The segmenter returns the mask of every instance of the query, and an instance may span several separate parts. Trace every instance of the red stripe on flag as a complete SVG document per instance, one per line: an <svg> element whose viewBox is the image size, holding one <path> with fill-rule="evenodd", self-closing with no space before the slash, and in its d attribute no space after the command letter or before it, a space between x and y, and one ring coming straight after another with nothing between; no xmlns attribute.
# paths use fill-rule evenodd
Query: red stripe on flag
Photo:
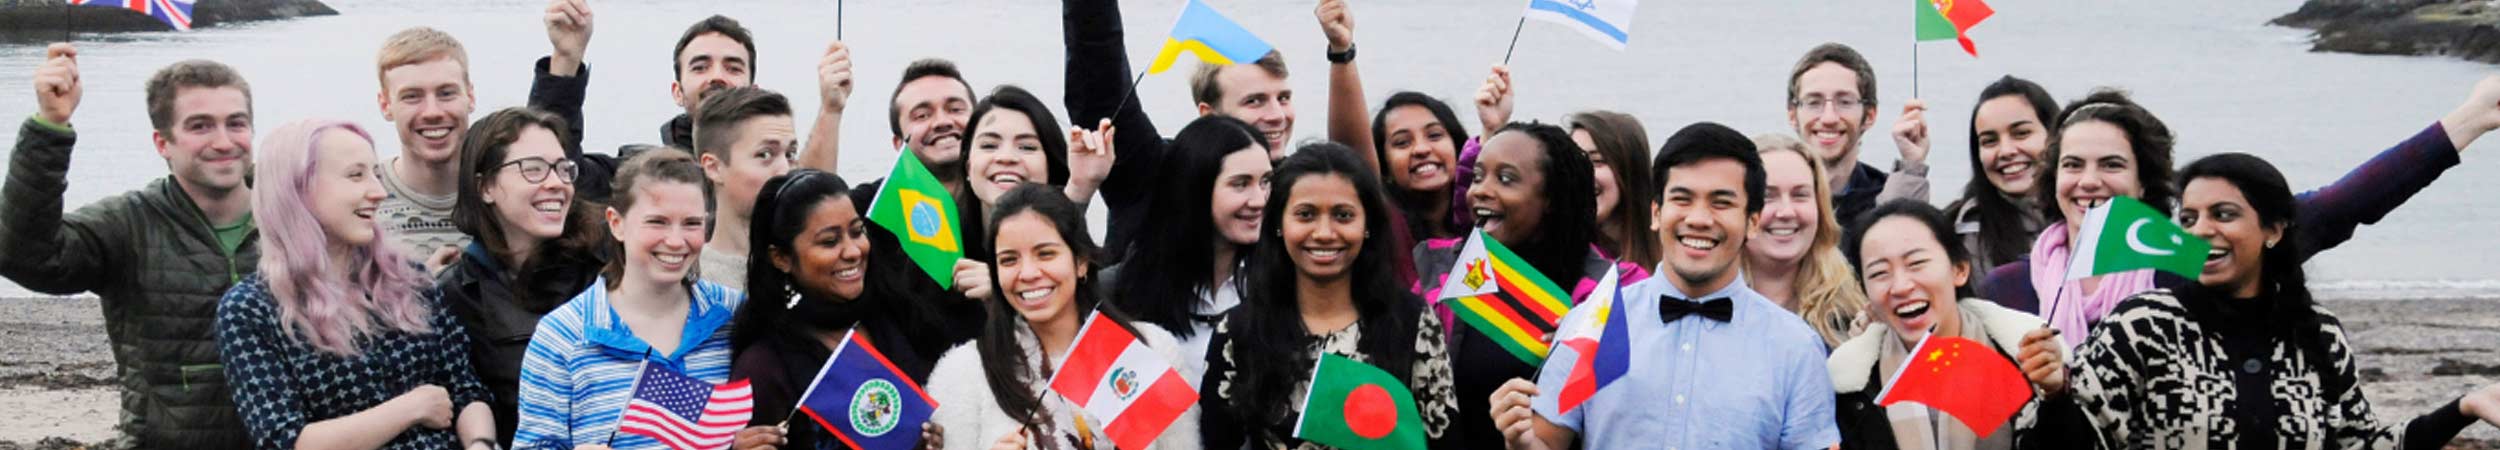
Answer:
<svg viewBox="0 0 2500 450"><path fill-rule="evenodd" d="M1540 295L1540 287L1521 279L1505 276L1496 276L1495 279L1503 292L1518 293L1514 298L1529 312L1534 314L1546 324L1556 323L1560 316L1568 310L1559 305L1545 303L1555 297L1553 293L1545 292ZM1552 327L1538 327L1549 331Z"/></svg>
<svg viewBox="0 0 2500 450"><path fill-rule="evenodd" d="M1050 387L1081 408L1087 405L1109 370L1136 340L1135 336L1116 324L1106 321L1089 319L1083 334L1078 337L1077 346L1071 350ZM1094 319L1099 319L1098 313Z"/></svg>
<svg viewBox="0 0 2500 450"><path fill-rule="evenodd" d="M1198 401L1200 395L1193 390L1176 370L1168 370L1118 417L1112 418L1103 431L1120 449L1144 449L1165 431L1181 414Z"/></svg>
<svg viewBox="0 0 2500 450"><path fill-rule="evenodd" d="M1505 321L1524 331L1533 330L1542 333L1552 330L1536 326L1532 322L1527 321L1511 303L1502 298L1503 293L1496 292L1467 298L1461 301L1473 302L1485 307L1482 308L1499 314L1488 318ZM1488 337L1496 334L1487 332Z"/></svg>
<svg viewBox="0 0 2500 450"><path fill-rule="evenodd" d="M1573 362L1573 367L1558 397L1558 412L1566 414L1577 408L1593 395L1596 387L1594 365L1598 344L1595 340L1581 337L1567 341L1563 344L1575 351L1577 360Z"/></svg>

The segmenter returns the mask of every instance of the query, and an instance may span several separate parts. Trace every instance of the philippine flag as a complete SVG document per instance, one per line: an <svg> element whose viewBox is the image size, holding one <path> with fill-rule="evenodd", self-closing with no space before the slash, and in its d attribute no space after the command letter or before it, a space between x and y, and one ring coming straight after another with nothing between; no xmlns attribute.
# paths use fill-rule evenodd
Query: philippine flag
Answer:
<svg viewBox="0 0 2500 450"><path fill-rule="evenodd" d="M1050 388L1080 408L1087 415L1105 422L1102 432L1120 449L1144 449L1186 410L1197 402L1199 395L1165 358L1126 328L1105 318L1097 310L1079 331L1077 342L1049 384Z"/></svg>

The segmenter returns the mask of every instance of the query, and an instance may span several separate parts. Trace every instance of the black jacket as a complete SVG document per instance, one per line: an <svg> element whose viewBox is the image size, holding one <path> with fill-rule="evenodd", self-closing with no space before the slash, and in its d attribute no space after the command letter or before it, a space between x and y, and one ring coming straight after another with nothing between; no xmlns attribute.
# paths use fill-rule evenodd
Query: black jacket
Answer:
<svg viewBox="0 0 2500 450"><path fill-rule="evenodd" d="M1127 58L1118 0L1068 0L1063 2L1063 40L1065 47L1065 104L1071 123L1088 128L1111 116L1118 132L1113 144L1119 155L1098 191L1108 210L1107 230L1102 253L1109 264L1125 256L1129 240L1146 225L1151 183L1167 142L1147 116L1131 88L1131 67Z"/></svg>
<svg viewBox="0 0 2500 450"><path fill-rule="evenodd" d="M460 258L436 277L442 303L448 306L470 334L469 362L493 396L490 404L496 421L499 441L509 446L517 424L518 380L527 347L541 317L592 286L601 268L601 262L593 255L567 255L557 251L539 257L552 259L537 264L527 273L514 273L479 244L471 242Z"/></svg>
<svg viewBox="0 0 2500 450"><path fill-rule="evenodd" d="M568 157L575 160L580 172L574 183L578 199L604 204L608 202L613 176L622 158L618 156L585 153L582 147L584 126L583 108L590 71L586 64L581 64L573 77L558 77L549 72L550 58L542 57L534 66L534 76L528 98L529 107L552 113L564 119L568 128L564 147ZM686 139L664 140L668 145L691 149L685 143ZM677 137L668 133L668 126L664 125L663 138ZM683 123L686 119L682 114L676 121ZM688 125L685 133L690 135L692 127Z"/></svg>
<svg viewBox="0 0 2500 450"><path fill-rule="evenodd" d="M220 299L237 280L256 271L258 232L250 232L232 254L221 247L208 220L172 176L160 178L139 189L107 197L65 214L63 200L76 133L28 119L20 129L0 195L0 266L0 275L30 290L53 295L91 293L100 298L120 390L119 432L141 448L246 448L249 439L238 416L219 353L214 321Z"/></svg>

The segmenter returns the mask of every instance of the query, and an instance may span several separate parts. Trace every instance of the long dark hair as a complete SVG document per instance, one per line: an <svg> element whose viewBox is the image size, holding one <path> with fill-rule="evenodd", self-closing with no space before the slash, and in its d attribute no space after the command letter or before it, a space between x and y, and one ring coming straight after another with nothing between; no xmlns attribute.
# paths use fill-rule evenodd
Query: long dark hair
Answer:
<svg viewBox="0 0 2500 450"><path fill-rule="evenodd" d="M1594 151L1604 158L1613 171L1618 199L1610 219L1600 219L1601 233L1596 238L1600 246L1615 252L1614 257L1646 265L1662 260L1660 243L1647 229L1651 222L1650 199L1658 194L1659 188L1646 168L1652 159L1646 132L1641 123L1631 115L1614 111L1590 110L1568 115L1565 126L1571 130L1588 132L1595 147ZM1611 228L1621 239L1601 232Z"/></svg>
<svg viewBox="0 0 2500 450"><path fill-rule="evenodd" d="M1966 184L1962 198L1952 203L1957 206L1969 205L1978 217L1980 246L1972 250L1988 261L2011 262L2028 253L2035 235L2023 227L2022 207L2017 205L1989 180L1976 125L1979 105L1998 98L2011 97L2019 98L2029 104L2037 120L2047 128L2047 121L2057 116L2057 105L2046 89L2034 82L2008 75L1985 87L1972 108L1972 125L1969 135L1971 178ZM2042 172L2055 170L2054 159L2041 159L2036 162ZM2054 185L2034 185L2034 190L2054 190ZM1983 271L1990 268L1974 268Z"/></svg>
<svg viewBox="0 0 2500 450"><path fill-rule="evenodd" d="M1424 305L1400 283L1393 261L1401 251L1388 238L1392 226L1379 179L1346 146L1325 142L1305 145L1283 161L1275 173L1261 227L1261 236L1279 236L1293 185L1306 179L1333 176L1351 181L1362 203L1367 237L1350 268L1352 297L1361 334L1356 348L1374 359L1368 362L1412 386L1412 362L1419 357L1413 345ZM1316 359L1308 353L1315 339L1304 324L1298 302L1300 270L1290 258L1283 238L1268 238L1256 245L1243 285L1243 304L1229 315L1227 329L1237 349L1229 354L1237 361L1231 407L1253 423L1275 423L1283 420L1290 408L1294 391Z"/></svg>
<svg viewBox="0 0 2500 450"><path fill-rule="evenodd" d="M1024 317L1007 300L1008 293L998 287L996 281L1002 279L996 265L989 268L992 282L992 296L985 301L988 319L975 343L990 390L1004 414L1014 419L1035 436L1046 436L1041 432L1049 424L1050 418L1038 395L1029 388L1037 380L1046 379L1053 370L1045 360L1037 364L1026 360L1017 330ZM992 249L996 247L998 225L1001 220L1029 212L1052 224L1069 249L1070 255L1086 274L1100 274L1094 266L1099 249L1088 233L1082 211L1060 191L1045 185L1025 183L1001 195L988 228L993 231L983 237ZM1081 274L1075 284L1073 313L1079 314L1100 309L1111 324L1121 327L1134 334L1138 331L1113 307L1099 305L1094 277ZM1045 438L1037 441L1044 448L1057 448Z"/></svg>
<svg viewBox="0 0 2500 450"><path fill-rule="evenodd" d="M1542 195L1547 196L1539 227L1525 242L1509 243L1510 248L1558 285L1570 285L1585 276L1585 267L1591 246L1601 235L1595 217L1594 178L1592 165L1566 131L1553 125L1535 122L1514 122L1487 136L1519 132L1537 141L1542 150L1543 160L1539 168L1544 172ZM1493 177L1488 171L1477 170L1476 177Z"/></svg>
<svg viewBox="0 0 2500 450"><path fill-rule="evenodd" d="M1962 266L1966 270L1986 270L1973 267L1972 253L1961 245L1955 237L1955 228L1944 212L1920 200L1914 199L1897 199L1881 204L1858 218L1845 232L1841 250L1853 270L1862 268L1864 263L1862 246L1865 241L1867 232L1875 224L1887 218L1899 216L1912 219L1926 228L1942 248L1950 264ZM1967 283L1954 289L1957 298L1975 298L1975 287ZM1870 292L1868 297L1875 297Z"/></svg>
<svg viewBox="0 0 2500 450"><path fill-rule="evenodd" d="M2194 180L2207 179L2227 182L2240 190L2262 225L2281 227L2283 231L2276 247L2261 249L2261 297L2269 299L2267 307L2279 314L2275 319L2289 322L2289 326L2271 327L2302 351L2316 364L2329 364L2326 351L2331 344L2323 331L2323 318L2315 311L2315 301L2306 284L2306 274L2302 264L2308 249L2300 248L2299 203L2279 170L2261 158L2243 153L2222 153L2201 158L2191 163L2177 174L2176 185L2182 189ZM2223 287L2196 283L2182 290L2181 295L2203 295L2226 302L2234 294ZM2238 320L2260 320L2252 317Z"/></svg>
<svg viewBox="0 0 2500 450"><path fill-rule="evenodd" d="M1453 166L1448 172L1453 174L1457 173L1455 158L1469 137L1463 123L1446 103L1423 93L1411 91L1400 91L1391 95L1377 111L1371 122L1371 133L1376 160L1382 162L1378 173L1385 184L1393 179L1390 174L1391 168L1386 165L1388 151L1385 118L1390 111L1407 106L1419 106L1428 110L1447 132L1453 147L1453 160L1447 163ZM1464 180L1453 179L1450 186L1439 192L1411 191L1402 186L1387 185L1390 196L1405 215L1408 223L1404 224L1418 240L1435 236L1434 231L1446 228L1456 230L1466 228L1460 215L1428 216L1427 205L1436 200L1450 201L1453 209L1460 207L1450 195Z"/></svg>
<svg viewBox="0 0 2500 450"><path fill-rule="evenodd" d="M1057 118L1042 101L1025 89L1012 85L1001 85L983 98L974 107L968 120L959 151L968 157L981 121L999 108L1026 114L1040 141L1045 159L1045 179L1041 183L1060 188L1068 182L1069 172L1066 137ZM982 203L968 186L957 197L964 236L984 236L988 219L982 216ZM966 257L987 263L993 258L986 243L966 238ZM956 169L967 183L973 182L969 161L956 164Z"/></svg>
<svg viewBox="0 0 2500 450"><path fill-rule="evenodd" d="M2035 188L2035 196L2044 217L2054 222L2067 220L2058 206L2056 195L2058 174L2057 163L2063 153L2064 134L2074 126L2087 122L2104 122L2120 128L2128 140L2137 168L2137 180L2142 192L2138 199L2166 214L2176 206L2177 186L2171 186L2174 136L2160 120L2147 110L2133 101L2122 91L2104 88L2095 91L2084 98L2068 105L2060 114L2043 161L2050 165L2047 170L2042 170Z"/></svg>
<svg viewBox="0 0 2500 450"><path fill-rule="evenodd" d="M1155 243L1130 247L1124 262L1125 275L1117 279L1109 301L1124 310L1137 312L1139 319L1163 327L1179 337L1192 337L1197 322L1214 321L1216 317L1198 315L1195 309L1200 292L1223 288L1215 284L1212 262L1229 263L1233 261L1215 261L1214 245L1227 245L1210 215L1211 199L1224 159L1239 151L1259 151L1264 162L1267 143L1245 122L1222 115L1207 115L1187 124L1166 148L1162 169L1169 175L1150 196L1149 217L1158 217L1159 225L1140 228L1136 242ZM1250 245L1236 248L1235 258L1247 256Z"/></svg>
<svg viewBox="0 0 2500 450"><path fill-rule="evenodd" d="M832 201L849 201L850 186L839 176L811 169L795 169L789 173L769 179L760 189L750 225L750 250L747 259L747 302L740 308L733 326L732 353L743 353L749 345L778 333L844 328L853 325L859 317L855 310L880 297L863 293L860 298L844 300L818 298L797 285L795 279L772 261L774 254L796 256L800 246L798 240L814 211ZM831 314L836 319L817 323L793 311L835 305L855 314ZM799 307L794 307L789 299L798 298ZM877 278L868 277L872 285Z"/></svg>
<svg viewBox="0 0 2500 450"><path fill-rule="evenodd" d="M509 286L532 286L535 267L556 263L560 256L595 263L600 259L597 253L608 237L599 213L605 206L575 198L566 215L564 232L556 238L538 246L533 255L524 259L511 247L493 207L484 200L484 186L495 181L512 144L528 129L542 129L552 133L568 155L580 152L569 137L565 120L551 113L523 107L515 107L496 111L478 120L465 132L458 152L460 181L451 219L459 231L472 237L491 257L504 264L517 260L526 260L528 267L505 267L504 280ZM534 311L548 310L569 298L532 298L533 289L517 288L511 290L514 300ZM588 187L576 185L577 194Z"/></svg>

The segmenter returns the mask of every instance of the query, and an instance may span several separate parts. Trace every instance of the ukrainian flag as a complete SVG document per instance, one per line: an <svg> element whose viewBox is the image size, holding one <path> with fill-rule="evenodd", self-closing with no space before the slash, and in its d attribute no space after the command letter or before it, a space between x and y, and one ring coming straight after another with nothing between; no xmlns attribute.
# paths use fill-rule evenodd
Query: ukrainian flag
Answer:
<svg viewBox="0 0 2500 450"><path fill-rule="evenodd" d="M1201 0L1191 0L1186 6L1149 69L1148 73L1160 73L1169 69L1185 51L1210 64L1225 65L1254 62L1273 50L1272 46L1206 4Z"/></svg>

